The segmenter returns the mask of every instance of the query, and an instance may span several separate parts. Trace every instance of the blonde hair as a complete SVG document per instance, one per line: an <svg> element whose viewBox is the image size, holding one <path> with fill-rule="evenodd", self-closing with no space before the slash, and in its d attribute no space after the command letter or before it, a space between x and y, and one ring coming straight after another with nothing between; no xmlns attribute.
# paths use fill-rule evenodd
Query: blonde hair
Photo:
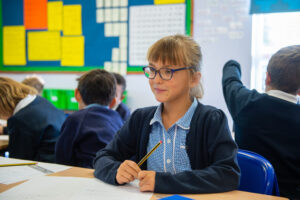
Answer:
<svg viewBox="0 0 300 200"><path fill-rule="evenodd" d="M17 104L24 98L29 94L33 94L31 95L37 94L37 90L33 88L18 82L6 77L0 77L0 117L7 116L9 117L12 116L14 110Z"/></svg>
<svg viewBox="0 0 300 200"><path fill-rule="evenodd" d="M178 34L176 35L168 36L163 38L159 40L150 47L147 54L147 58L149 62L156 62L160 61L163 64L180 65L187 67L194 67L190 70L192 74L198 71L200 72L201 70L202 53L199 45L190 37ZM191 97L202 98L204 93L202 85L200 81L197 86L191 89L190 94Z"/></svg>

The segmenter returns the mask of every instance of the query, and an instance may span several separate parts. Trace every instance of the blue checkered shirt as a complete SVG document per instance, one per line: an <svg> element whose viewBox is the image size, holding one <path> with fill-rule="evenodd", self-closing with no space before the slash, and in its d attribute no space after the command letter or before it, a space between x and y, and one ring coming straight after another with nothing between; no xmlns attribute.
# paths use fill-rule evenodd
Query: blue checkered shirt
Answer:
<svg viewBox="0 0 300 200"><path fill-rule="evenodd" d="M148 153L159 141L163 142L152 155L148 158L147 163L147 170L152 170L158 172L169 172L173 174L191 169L189 158L186 151L186 136L188 133L190 128L190 124L198 103L196 99L194 99L193 103L183 117L181 118L167 130L163 126L161 114L162 104L158 107L151 121L150 120L151 130L149 140L147 148Z"/></svg>

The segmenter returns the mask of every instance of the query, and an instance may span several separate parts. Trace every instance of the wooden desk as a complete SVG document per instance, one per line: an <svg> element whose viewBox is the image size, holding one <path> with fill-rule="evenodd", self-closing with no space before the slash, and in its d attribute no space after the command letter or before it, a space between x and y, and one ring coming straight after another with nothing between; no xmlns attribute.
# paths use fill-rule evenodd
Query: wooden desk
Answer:
<svg viewBox="0 0 300 200"><path fill-rule="evenodd" d="M9 136L7 135L0 135L0 150L3 150L7 148L8 146L9 140Z"/></svg>
<svg viewBox="0 0 300 200"><path fill-rule="evenodd" d="M236 190L236 191L227 192L223 193L205 194L189 195L182 195L193 199L200 200L217 200L215 199L224 200L276 200L282 200L287 198L285 198L272 196L246 192ZM94 177L93 172L94 170L90 169L74 167L71 168L60 172L54 173L48 176L57 176L76 177L81 177L92 178ZM16 183L8 185L0 184L0 192L2 192L22 183L24 182L18 182L20 183ZM169 195L161 194L154 194L151 199L152 200L156 200Z"/></svg>

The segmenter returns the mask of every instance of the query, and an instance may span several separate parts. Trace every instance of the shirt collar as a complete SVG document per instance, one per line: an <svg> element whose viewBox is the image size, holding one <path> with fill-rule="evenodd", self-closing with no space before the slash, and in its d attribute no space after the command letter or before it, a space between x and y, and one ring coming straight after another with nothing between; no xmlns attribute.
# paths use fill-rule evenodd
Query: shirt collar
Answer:
<svg viewBox="0 0 300 200"><path fill-rule="evenodd" d="M195 97L192 104L190 107L183 117L178 120L175 124L182 128L183 129L189 129L190 127L190 123L193 115L197 107L198 103L198 102ZM162 120L161 113L163 104L159 104L161 105L157 107L157 108L152 119L151 118L150 125L151 125L156 122L161 123L159 124L163 125Z"/></svg>
<svg viewBox="0 0 300 200"><path fill-rule="evenodd" d="M28 95L19 102L16 106L14 110L13 115L20 111L22 109L35 100L36 96L37 95L29 95L31 94Z"/></svg>
<svg viewBox="0 0 300 200"><path fill-rule="evenodd" d="M150 125L151 125L156 122L157 122L161 124L162 124L161 112L163 105L164 104L160 104L157 108L152 119L151 118Z"/></svg>
<svg viewBox="0 0 300 200"><path fill-rule="evenodd" d="M100 104L94 103L95 104L90 104L84 107L84 109L90 108L93 107L100 107L109 109L109 106L105 106Z"/></svg>
<svg viewBox="0 0 300 200"><path fill-rule="evenodd" d="M266 92L268 95L282 99L282 100L289 101L289 102L297 104L297 97L298 96L294 95L278 90L270 90Z"/></svg>

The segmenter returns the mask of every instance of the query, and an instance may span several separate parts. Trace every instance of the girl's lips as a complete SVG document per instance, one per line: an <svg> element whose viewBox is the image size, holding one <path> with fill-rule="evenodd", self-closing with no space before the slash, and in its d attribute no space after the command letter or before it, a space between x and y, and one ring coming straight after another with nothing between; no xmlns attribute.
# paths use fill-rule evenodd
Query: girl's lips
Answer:
<svg viewBox="0 0 300 200"><path fill-rule="evenodd" d="M155 91L159 93L162 92L166 91L167 90L156 88L155 87Z"/></svg>

